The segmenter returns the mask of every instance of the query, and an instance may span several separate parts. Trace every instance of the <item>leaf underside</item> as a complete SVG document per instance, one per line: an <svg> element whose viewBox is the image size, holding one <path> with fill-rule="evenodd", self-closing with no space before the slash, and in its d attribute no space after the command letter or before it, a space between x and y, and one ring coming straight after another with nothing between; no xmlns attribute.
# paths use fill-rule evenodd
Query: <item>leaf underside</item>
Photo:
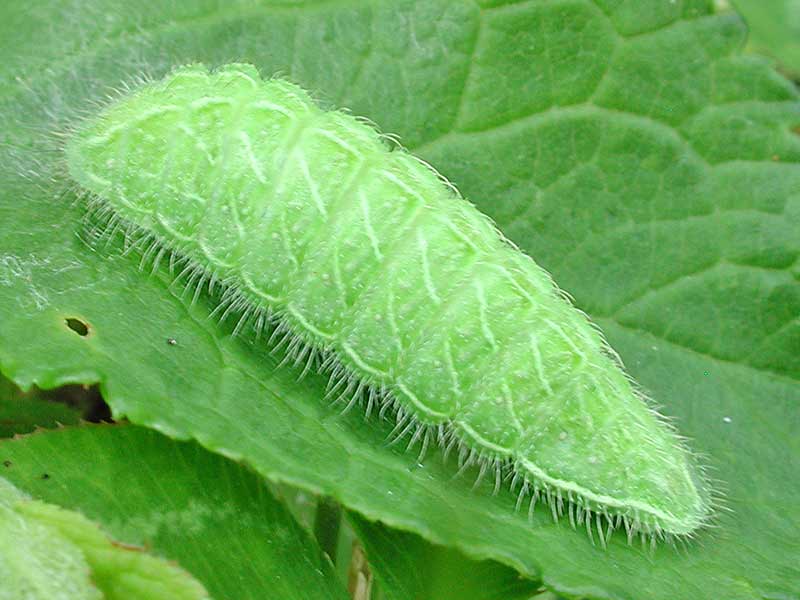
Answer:
<svg viewBox="0 0 800 600"><path fill-rule="evenodd" d="M0 477L0 518L3 522L0 554L3 554L0 597L36 600L74 600L80 598L95 598L109 600L129 600L135 598L158 600L208 600L209 596L201 584L178 566L148 553L143 549L122 544L108 537L98 525L80 513L22 496L6 479Z"/></svg>
<svg viewBox="0 0 800 600"><path fill-rule="evenodd" d="M334 496L351 509L478 557L499 560L563 593L599 598L719 598L780 597L800 593L796 537L800 481L787 458L800 452L797 436L800 368L800 238L800 143L791 128L800 122L796 91L757 58L740 56L744 27L735 15L712 16L706 2L629 2L562 0L546 3L457 1L217 3L210 0L156 6L142 14L121 3L95 1L24 6L12 2L0 9L0 251L0 369L22 385L98 381L115 414L248 461L263 475ZM615 536L606 551L592 545L583 531L553 522L546 510L514 513L515 496L504 490L492 497L489 481L472 491L473 474L453 479L455 469L434 452L419 464L415 453L383 443L391 427L323 403L324 379L312 376L300 381L261 346L252 346L212 320L207 297L191 305L165 273L140 273L135 258L89 250L77 237L82 213L65 187L56 133L93 110L106 93L144 74L158 78L176 65L199 60L213 66L236 60L252 61L266 74L281 72L331 103L370 117L439 169L561 284L603 329L632 372L703 456L730 511L720 511L715 526L684 548L658 547L652 553ZM86 336L67 325L67 318L87 324Z"/></svg>
<svg viewBox="0 0 800 600"><path fill-rule="evenodd" d="M89 425L42 432L0 442L0 475L33 497L75 511L100 524L105 532L122 542L175 562L199 580L214 599L261 600L268 589L278 599L344 600L347 595L308 533L301 529L285 507L270 494L263 481L245 467L207 451L192 442L175 442L151 430L128 425ZM92 579L112 580L118 574L131 585L147 583L147 574L154 571L147 563L141 565L144 577L135 575L136 555L121 555ZM124 597L149 598L148 592Z"/></svg>

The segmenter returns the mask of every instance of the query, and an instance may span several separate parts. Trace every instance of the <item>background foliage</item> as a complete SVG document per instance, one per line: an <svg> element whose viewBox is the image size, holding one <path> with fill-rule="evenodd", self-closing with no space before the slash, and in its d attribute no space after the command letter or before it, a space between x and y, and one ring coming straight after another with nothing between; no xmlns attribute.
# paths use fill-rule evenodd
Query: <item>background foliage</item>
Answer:
<svg viewBox="0 0 800 600"><path fill-rule="evenodd" d="M776 59L778 67L797 81L800 76L800 4L795 0L734 0L735 7L746 20L750 33L748 40L748 49L763 53Z"/></svg>
<svg viewBox="0 0 800 600"><path fill-rule="evenodd" d="M800 481L793 458L800 454L800 259L800 105L795 87L761 58L742 54L746 30L740 18L700 0L667 1L579 0L214 1L47 0L0 5L0 277L0 369L17 384L49 388L68 383L97 383L114 414L188 444L126 426L42 432L0 446L28 466L0 471L28 493L57 502L35 473L45 461L63 469L61 503L84 511L116 535L178 560L220 598L254 596L281 577L286 589L344 592L332 569L251 472L206 450L249 464L262 477L333 497L355 513L354 525L387 592L431 593L409 579L415 572L380 559L396 551L412 564L430 552L451 554L441 562L485 560L484 598L508 583L507 566L561 594L593 598L736 599L794 597L800 593L798 500ZM314 91L320 100L369 117L439 169L545 268L602 327L634 376L649 390L707 463L727 506L713 528L685 547L660 546L651 552L616 536L606 551L539 509L531 519L514 511L514 494L491 495L490 483L472 491L474 473L457 479L437 451L424 458L383 442L391 426L325 405L321 377L303 379L265 350L209 319L214 299L204 296L193 307L165 268L150 276L114 247L93 250L80 241L82 211L64 178L58 135L124 84L144 75L158 78L177 65L197 60L216 65L234 60L254 62L266 76L278 72ZM266 514L262 560L238 580L239 589L215 588L206 553L219 537L247 535L227 525L217 505ZM151 522L161 498L173 494L206 507L218 520L187 539L164 539ZM311 567L306 571L277 551L300 545ZM228 569L244 569L241 549L218 557ZM242 479L242 486L220 485L214 473ZM138 459L135 482L117 475ZM181 476L169 456L182 456L188 467ZM230 539L248 550L255 541Z"/></svg>

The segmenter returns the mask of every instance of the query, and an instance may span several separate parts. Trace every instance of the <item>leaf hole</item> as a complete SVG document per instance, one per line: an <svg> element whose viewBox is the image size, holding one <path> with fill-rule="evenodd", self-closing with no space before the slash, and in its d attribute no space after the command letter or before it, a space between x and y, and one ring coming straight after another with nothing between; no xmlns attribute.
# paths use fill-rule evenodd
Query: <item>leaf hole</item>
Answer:
<svg viewBox="0 0 800 600"><path fill-rule="evenodd" d="M79 319L70 317L65 319L65 322L68 328L77 334L82 337L86 337L89 333L89 325L83 321Z"/></svg>

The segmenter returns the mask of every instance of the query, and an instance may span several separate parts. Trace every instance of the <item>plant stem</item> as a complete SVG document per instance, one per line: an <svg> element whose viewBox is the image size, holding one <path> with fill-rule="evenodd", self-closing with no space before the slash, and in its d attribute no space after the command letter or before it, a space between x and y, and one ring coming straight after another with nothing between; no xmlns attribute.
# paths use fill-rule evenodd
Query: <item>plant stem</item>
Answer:
<svg viewBox="0 0 800 600"><path fill-rule="evenodd" d="M336 559L341 519L341 506L333 499L326 496L319 499L317 504L317 508L314 521L314 534L321 548L329 557L335 565Z"/></svg>

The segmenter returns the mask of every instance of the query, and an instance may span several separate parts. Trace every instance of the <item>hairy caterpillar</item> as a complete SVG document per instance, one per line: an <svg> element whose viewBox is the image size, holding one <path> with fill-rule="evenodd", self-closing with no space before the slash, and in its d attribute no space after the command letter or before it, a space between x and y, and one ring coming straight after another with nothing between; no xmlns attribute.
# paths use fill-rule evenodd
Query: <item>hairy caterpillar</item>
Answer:
<svg viewBox="0 0 800 600"><path fill-rule="evenodd" d="M422 162L401 149L390 149L374 129L339 111L322 111L301 88L281 79L262 80L253 66L232 63L211 73L202 65L187 66L114 102L70 137L66 150L69 173L109 214L109 227L136 231L146 253L157 261L168 252L188 259L188 272L197 290L211 281L227 287L219 310L243 312L243 321L275 324L271 339L288 346L288 356L331 374L329 394L397 409L402 433L459 447L464 463L493 468L497 478L508 475L523 497L546 500L556 517L566 512L572 521L610 531L623 523L629 534L688 535L707 521L711 504L704 480L678 435L649 407L595 327L567 301L545 271L501 236L492 223Z"/></svg>

